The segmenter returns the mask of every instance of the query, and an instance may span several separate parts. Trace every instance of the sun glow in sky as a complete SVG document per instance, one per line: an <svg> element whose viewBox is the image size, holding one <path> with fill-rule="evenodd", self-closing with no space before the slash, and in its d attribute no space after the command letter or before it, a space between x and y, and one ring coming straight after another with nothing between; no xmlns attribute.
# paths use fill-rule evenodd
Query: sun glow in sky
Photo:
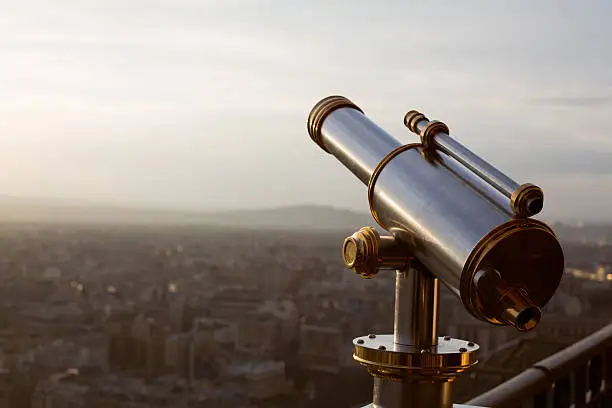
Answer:
<svg viewBox="0 0 612 408"><path fill-rule="evenodd" d="M543 187L546 195L545 216L557 218L612 219L612 138L609 131L612 114L612 27L609 23L612 7L609 2L529 1L500 2L480 1L453 2L359 1L249 1L144 0L32 1L25 0L0 6L0 195L72 198L182 209L234 209L312 203L367 210L365 188L333 158L323 153L307 136L305 123L311 107L323 97L337 93L351 98L380 126L408 141L413 139L402 126L403 113L414 108L446 122L460 141L520 182L533 182Z"/></svg>

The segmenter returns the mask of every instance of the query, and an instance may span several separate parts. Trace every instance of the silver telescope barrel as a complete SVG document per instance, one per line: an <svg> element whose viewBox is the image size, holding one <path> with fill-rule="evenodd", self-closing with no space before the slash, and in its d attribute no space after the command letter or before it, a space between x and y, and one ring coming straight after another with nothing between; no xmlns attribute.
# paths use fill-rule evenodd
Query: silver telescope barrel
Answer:
<svg viewBox="0 0 612 408"><path fill-rule="evenodd" d="M372 215L379 225L405 244L414 256L448 287L461 298L463 304L475 317L493 324L513 326L522 331L532 329L540 320L540 310L552 297L563 275L564 259L560 243L552 230L544 222L524 217L517 217L503 194L462 162L442 149L436 149L434 161L431 157L431 151L419 143L404 145L369 119L360 108L344 97L332 96L322 100L312 109L308 121L308 130L311 137L322 149L334 156L364 183L368 186L368 198Z"/></svg>
<svg viewBox="0 0 612 408"><path fill-rule="evenodd" d="M445 123L437 121L431 121L420 112L413 110L407 113L404 118L404 123L407 128L421 137L421 141L425 148L437 149L451 156L495 189L506 198L501 198L498 194L491 192L491 198L501 203L507 200L511 209L516 215L527 217L535 215L543 209L543 191L538 187L529 183L520 185L490 164L481 158L450 136L450 132Z"/></svg>
<svg viewBox="0 0 612 408"><path fill-rule="evenodd" d="M374 170L381 160L391 151L402 145L397 139L387 133L373 122L368 119L358 107L345 98L332 96L323 100L312 109L308 122L308 131L314 141L325 151L332 154L366 185L369 181Z"/></svg>

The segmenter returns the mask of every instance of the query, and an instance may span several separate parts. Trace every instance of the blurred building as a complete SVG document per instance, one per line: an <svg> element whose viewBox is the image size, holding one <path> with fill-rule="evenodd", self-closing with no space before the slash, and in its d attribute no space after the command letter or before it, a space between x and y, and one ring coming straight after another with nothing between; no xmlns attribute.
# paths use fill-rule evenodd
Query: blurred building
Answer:
<svg viewBox="0 0 612 408"><path fill-rule="evenodd" d="M229 368L227 373L238 381L243 387L246 396L255 400L261 400L273 398L288 392L288 386L285 376L285 364L281 361L248 361L236 363Z"/></svg>

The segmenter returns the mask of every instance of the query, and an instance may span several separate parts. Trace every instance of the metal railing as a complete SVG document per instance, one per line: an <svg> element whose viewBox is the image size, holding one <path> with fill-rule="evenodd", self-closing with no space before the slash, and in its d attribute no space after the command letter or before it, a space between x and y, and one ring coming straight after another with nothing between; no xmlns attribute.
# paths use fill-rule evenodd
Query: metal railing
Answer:
<svg viewBox="0 0 612 408"><path fill-rule="evenodd" d="M551 408L612 407L612 323L600 330L536 364L509 380L469 401L465 404L497 408L520 408L524 407Z"/></svg>

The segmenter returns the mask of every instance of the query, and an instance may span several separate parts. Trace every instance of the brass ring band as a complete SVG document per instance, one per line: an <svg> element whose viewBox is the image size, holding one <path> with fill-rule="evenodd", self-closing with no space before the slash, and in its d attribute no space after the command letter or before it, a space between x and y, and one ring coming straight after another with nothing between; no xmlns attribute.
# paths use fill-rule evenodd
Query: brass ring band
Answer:
<svg viewBox="0 0 612 408"><path fill-rule="evenodd" d="M413 143L401 146L393 150L384 157L378 164L374 170L369 180L368 185L368 201L370 210L372 215L374 219L383 229L387 229L384 225L380 220L376 211L373 205L374 190L376 182L380 174L385 166L394 158L401 153L413 148L419 147L422 145L419 143Z"/></svg>
<svg viewBox="0 0 612 408"><path fill-rule="evenodd" d="M364 112L360 108L347 98L340 96L330 96L323 99L314 106L309 115L307 125L308 132L312 140L324 150L328 153L330 153L324 145L321 139L321 129L324 121L329 114L338 109L343 108L352 108L362 113Z"/></svg>
<svg viewBox="0 0 612 408"><path fill-rule="evenodd" d="M415 110L411 110L405 114L404 119L404 125L412 132L418 135L419 133L417 126L418 123L423 120L428 120L428 118L423 114Z"/></svg>
<svg viewBox="0 0 612 408"><path fill-rule="evenodd" d="M465 262L461 275L460 288L460 297L463 304L471 315L480 320L486 321L494 325L503 325L503 323L497 319L485 316L484 312L481 305L476 305L468 300L477 298L475 286L473 284L475 274L480 270L483 265L482 263L489 251L493 249L496 245L506 239L511 235L526 229L543 231L555 236L551 228L542 222L532 219L516 218L496 227L479 240Z"/></svg>
<svg viewBox="0 0 612 408"><path fill-rule="evenodd" d="M544 198L544 194L540 187L537 186L530 183L526 183L519 186L512 194L510 198L512 208L515 214L520 217L530 217L540 211L532 212L528 205L530 200L536 199L542 202Z"/></svg>
<svg viewBox="0 0 612 408"><path fill-rule="evenodd" d="M434 147L434 138L437 133L442 132L449 134L450 132L448 127L445 123L440 121L435 120L429 122L420 134L421 142L426 150Z"/></svg>

